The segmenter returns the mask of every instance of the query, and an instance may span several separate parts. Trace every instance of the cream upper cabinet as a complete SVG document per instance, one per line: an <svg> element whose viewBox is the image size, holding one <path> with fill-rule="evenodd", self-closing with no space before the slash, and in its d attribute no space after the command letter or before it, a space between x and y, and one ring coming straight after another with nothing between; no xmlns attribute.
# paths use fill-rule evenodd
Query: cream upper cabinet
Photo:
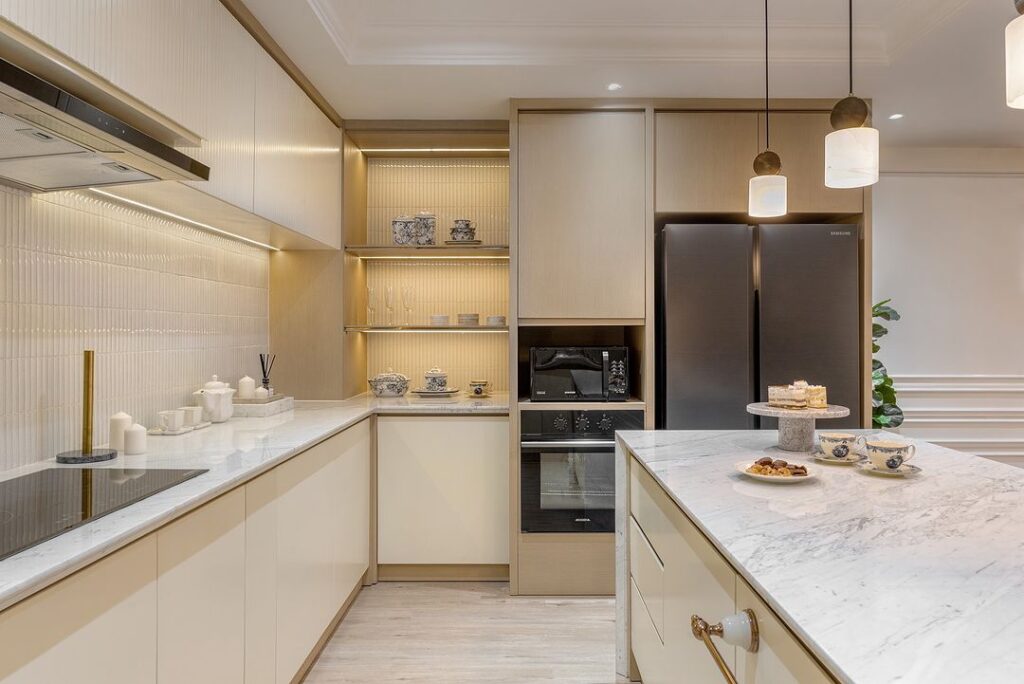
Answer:
<svg viewBox="0 0 1024 684"><path fill-rule="evenodd" d="M156 533L159 561L157 626L158 662L158 684L187 684L204 681L230 683L244 681L245 639L245 492L240 487L224 495L162 528Z"/></svg>
<svg viewBox="0 0 1024 684"><path fill-rule="evenodd" d="M341 247L341 134L269 55L260 50L256 62L256 81L254 210L256 214L298 231L331 247Z"/></svg>
<svg viewBox="0 0 1024 684"><path fill-rule="evenodd" d="M829 118L829 112L780 112L770 114L770 148L780 155L782 162L782 173L787 177L788 193L788 208L790 213L831 213L850 214L863 212L863 189L831 189L824 185L824 138L832 129ZM764 113L759 115L760 124L759 146L764 146Z"/></svg>
<svg viewBox="0 0 1024 684"><path fill-rule="evenodd" d="M753 174L752 163L758 152L758 114L751 112L660 112L655 115L655 206L658 213L747 213L748 183Z"/></svg>
<svg viewBox="0 0 1024 684"><path fill-rule="evenodd" d="M216 1L211 8L207 57L201 77L191 84L193 113L199 120L196 132L204 138L200 147L180 147L182 151L209 166L211 170L209 180L188 182L195 188L248 211L252 211L255 155L255 117L256 55L261 49L247 32L220 3Z"/></svg>
<svg viewBox="0 0 1024 684"><path fill-rule="evenodd" d="M155 535L150 535L116 552L0 613L0 680L6 684L33 684L73 682L77 684L144 684L156 682L157 664L157 545Z"/></svg>
<svg viewBox="0 0 1024 684"><path fill-rule="evenodd" d="M508 418L503 416L383 417L378 418L378 562L382 564L505 564L509 562L508 455Z"/></svg>
<svg viewBox="0 0 1024 684"><path fill-rule="evenodd" d="M520 112L517 132L518 234L518 305L520 318L633 319L645 317L645 255L646 227L646 181L647 175L645 117L644 112L618 111L610 112Z"/></svg>

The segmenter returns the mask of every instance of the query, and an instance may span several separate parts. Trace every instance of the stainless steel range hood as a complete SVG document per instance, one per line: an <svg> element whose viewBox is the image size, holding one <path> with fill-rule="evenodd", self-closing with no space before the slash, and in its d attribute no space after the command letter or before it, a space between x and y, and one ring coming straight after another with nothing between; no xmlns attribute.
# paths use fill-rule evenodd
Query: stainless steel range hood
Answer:
<svg viewBox="0 0 1024 684"><path fill-rule="evenodd" d="M0 182L36 192L133 183L160 180L208 180L210 168L47 81L0 58Z"/></svg>

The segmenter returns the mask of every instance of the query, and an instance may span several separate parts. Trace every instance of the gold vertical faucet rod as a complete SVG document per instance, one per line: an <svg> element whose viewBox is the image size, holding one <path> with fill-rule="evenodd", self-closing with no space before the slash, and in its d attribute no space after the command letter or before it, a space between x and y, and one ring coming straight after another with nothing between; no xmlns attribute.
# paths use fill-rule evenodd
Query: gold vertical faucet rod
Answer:
<svg viewBox="0 0 1024 684"><path fill-rule="evenodd" d="M83 386L82 438L81 447L82 455L91 455L93 450L93 402L94 380L94 361L95 351L88 349L84 351Z"/></svg>

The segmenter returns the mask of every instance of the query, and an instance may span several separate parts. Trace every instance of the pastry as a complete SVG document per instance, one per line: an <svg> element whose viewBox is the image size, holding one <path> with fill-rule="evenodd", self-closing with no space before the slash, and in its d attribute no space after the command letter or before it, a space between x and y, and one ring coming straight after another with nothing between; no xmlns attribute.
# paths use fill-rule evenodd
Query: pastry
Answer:
<svg viewBox="0 0 1024 684"><path fill-rule="evenodd" d="M803 380L797 380L789 385L770 385L768 389L768 405L776 408L797 409L810 408L823 409L827 408L827 394L825 386L817 385L811 385Z"/></svg>
<svg viewBox="0 0 1024 684"><path fill-rule="evenodd" d="M807 470L805 466L791 463L781 459L774 460L769 457L763 457L747 468L746 472L757 475L763 475L777 477L798 477L807 476Z"/></svg>
<svg viewBox="0 0 1024 684"><path fill-rule="evenodd" d="M799 409L807 408L807 394L805 388L798 388L791 385L773 385L768 388L768 405L776 408Z"/></svg>

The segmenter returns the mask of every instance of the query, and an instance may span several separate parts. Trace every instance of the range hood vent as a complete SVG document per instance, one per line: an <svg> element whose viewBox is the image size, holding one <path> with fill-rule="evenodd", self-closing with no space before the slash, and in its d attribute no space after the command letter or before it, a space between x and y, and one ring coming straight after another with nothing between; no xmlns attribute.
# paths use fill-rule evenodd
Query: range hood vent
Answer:
<svg viewBox="0 0 1024 684"><path fill-rule="evenodd" d="M0 182L36 192L116 185L159 180L208 180L210 171L208 167L55 85L0 58Z"/></svg>

